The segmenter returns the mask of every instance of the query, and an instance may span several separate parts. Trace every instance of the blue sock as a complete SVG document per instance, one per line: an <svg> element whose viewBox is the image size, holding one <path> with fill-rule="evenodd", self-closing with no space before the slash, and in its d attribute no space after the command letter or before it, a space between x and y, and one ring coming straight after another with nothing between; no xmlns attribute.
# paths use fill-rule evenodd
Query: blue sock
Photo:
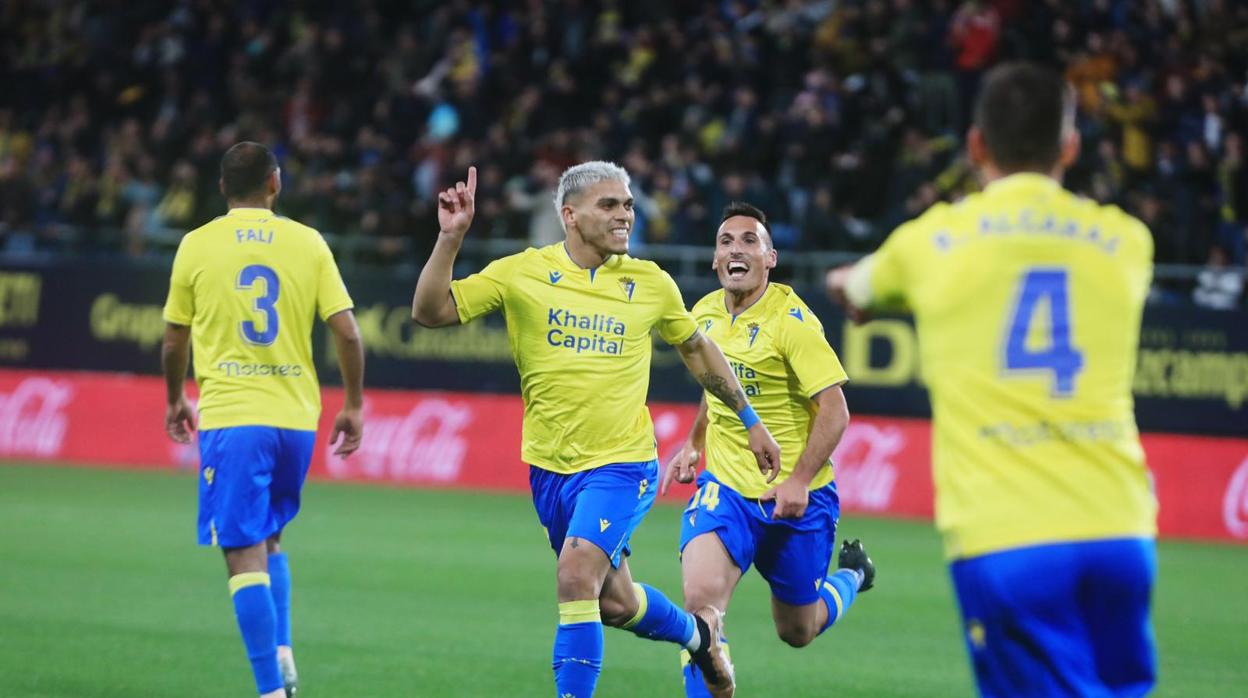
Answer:
<svg viewBox="0 0 1248 698"><path fill-rule="evenodd" d="M697 636L697 629L693 615L674 604L658 590L648 585L635 583L634 588L639 604L638 613L621 627L647 639L673 642L687 648Z"/></svg>
<svg viewBox="0 0 1248 698"><path fill-rule="evenodd" d="M848 611L854 600L858 591L859 581L859 574L856 570L840 569L826 578L819 591L820 596L828 608L828 619L820 630L821 635Z"/></svg>
<svg viewBox="0 0 1248 698"><path fill-rule="evenodd" d="M287 556L283 551L268 556L268 567L271 582L270 586L276 613L276 645L281 646L291 647L290 606L291 580Z"/></svg>
<svg viewBox="0 0 1248 698"><path fill-rule="evenodd" d="M552 665L554 670L557 698L589 698L593 695L597 679L601 670L603 654L603 628L597 599L559 603L560 623L556 632Z"/></svg>
<svg viewBox="0 0 1248 698"><path fill-rule="evenodd" d="M263 694L283 688L277 657L275 634L276 620L272 595L270 589L270 577L267 573L251 572L236 575L229 578L229 586L232 596L239 628L247 654L252 666L258 692Z"/></svg>

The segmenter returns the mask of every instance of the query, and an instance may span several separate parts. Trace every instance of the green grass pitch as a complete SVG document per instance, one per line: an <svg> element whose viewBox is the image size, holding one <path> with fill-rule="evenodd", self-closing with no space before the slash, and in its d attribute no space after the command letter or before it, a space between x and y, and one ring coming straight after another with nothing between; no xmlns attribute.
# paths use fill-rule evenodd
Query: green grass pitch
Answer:
<svg viewBox="0 0 1248 698"><path fill-rule="evenodd" d="M553 559L527 499L523 496L391 489L312 482L307 488L303 512L285 534L294 578L294 636L304 698L372 696L552 697L550 651L556 618ZM254 696L250 673L235 627L220 554L194 545L195 480L188 475L15 465L0 467L0 697ZM879 567L878 588L860 597L847 618L805 650L791 650L773 635L765 587L753 571L743 583L726 619L742 696L935 697L973 695L952 596L936 536L928 523L849 517L841 522L841 534L863 538ZM1167 541L1160 546L1160 576L1155 606L1161 673L1158 697L1241 695L1248 679L1248 548ZM676 649L608 628L605 665L597 693L604 698L682 696ZM657 506L634 537L633 567L636 577L679 597L676 545L678 508Z"/></svg>

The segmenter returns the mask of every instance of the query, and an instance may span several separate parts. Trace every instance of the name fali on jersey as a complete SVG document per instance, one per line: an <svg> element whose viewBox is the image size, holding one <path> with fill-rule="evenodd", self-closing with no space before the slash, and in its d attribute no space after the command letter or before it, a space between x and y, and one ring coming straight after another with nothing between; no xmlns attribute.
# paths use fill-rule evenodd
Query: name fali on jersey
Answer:
<svg viewBox="0 0 1248 698"><path fill-rule="evenodd" d="M587 352L617 355L622 354L623 340L626 330L625 324L612 316L597 313L586 315L575 314L565 309L550 308L548 312L548 326L547 341L552 346L573 350L577 353Z"/></svg>
<svg viewBox="0 0 1248 698"><path fill-rule="evenodd" d="M761 386L756 381L758 376L755 370L747 365L741 362L730 360L729 362L734 373L740 382L747 397L753 397L761 394Z"/></svg>
<svg viewBox="0 0 1248 698"><path fill-rule="evenodd" d="M265 244L272 244L274 237L274 230L241 229L235 229L236 241L237 243L253 242Z"/></svg>

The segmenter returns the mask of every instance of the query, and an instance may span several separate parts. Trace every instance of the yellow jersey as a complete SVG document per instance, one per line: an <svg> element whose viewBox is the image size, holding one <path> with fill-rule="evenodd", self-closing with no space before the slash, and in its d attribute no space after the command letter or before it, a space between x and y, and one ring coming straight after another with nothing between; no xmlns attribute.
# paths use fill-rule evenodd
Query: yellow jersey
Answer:
<svg viewBox="0 0 1248 698"><path fill-rule="evenodd" d="M1147 227L1114 206L1103 206L1069 193L1050 177L1022 172L1002 179L954 205L939 204L894 232L850 277L847 292L855 305L902 302L914 312L923 376L931 392L936 522L950 558L968 557L1027 545L1156 534L1156 504L1135 423L1131 390L1143 305L1151 282L1153 242Z"/></svg>
<svg viewBox="0 0 1248 698"><path fill-rule="evenodd" d="M652 349L652 327L670 344L680 344L692 337L697 329L672 278L652 262L617 254L596 269L582 269L569 256L563 242L540 248L534 248L491 262L481 272L451 283L460 322L465 323L498 309L504 312L511 350L519 372L524 407L522 457L525 462L558 473L573 473L617 462L647 461L657 458L653 426L646 404Z"/></svg>
<svg viewBox="0 0 1248 698"><path fill-rule="evenodd" d="M748 445L748 434L737 414L717 398L707 398L708 422L705 448L708 468L720 482L748 498L756 498L789 477L806 445L817 408L811 398L826 388L844 383L848 378L838 358L826 340L822 324L790 287L772 282L757 301L734 318L727 310L723 289L708 294L695 305L692 312L700 330L720 346L756 412L781 448L781 471L774 483L767 484ZM812 490L832 482L834 474L831 461L815 477L809 486Z"/></svg>
<svg viewBox="0 0 1248 698"><path fill-rule="evenodd" d="M311 335L315 315L323 319L353 306L327 244L315 230L263 208L236 208L184 236L175 255L164 317L170 323L190 326L195 376L199 386L199 429L252 425L315 431L321 407L319 386L312 354Z"/></svg>

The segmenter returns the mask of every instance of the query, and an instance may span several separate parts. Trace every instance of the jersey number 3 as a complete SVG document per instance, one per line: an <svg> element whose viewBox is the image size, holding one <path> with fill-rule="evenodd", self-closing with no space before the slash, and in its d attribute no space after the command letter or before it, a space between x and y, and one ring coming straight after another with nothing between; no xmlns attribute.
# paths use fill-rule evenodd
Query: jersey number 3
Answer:
<svg viewBox="0 0 1248 698"><path fill-rule="evenodd" d="M271 267L253 264L245 267L239 273L237 284L238 290L252 290L259 279L263 282L263 294L256 297L253 306L254 312L264 313L263 330L258 329L258 323L253 320L248 320L240 322L240 332L245 341L252 344L266 346L273 344L279 333L279 318L276 307L280 291L280 282L278 276Z"/></svg>
<svg viewBox="0 0 1248 698"><path fill-rule="evenodd" d="M1007 330L1004 359L1006 373L1024 372L1029 373L1050 372L1053 380L1053 396L1058 397L1069 397L1073 395L1076 377L1083 367L1083 354L1072 346L1068 270L1060 268L1031 268L1024 273ZM1040 305L1046 300L1049 312L1048 335L1044 348L1032 348L1028 346L1028 336Z"/></svg>

